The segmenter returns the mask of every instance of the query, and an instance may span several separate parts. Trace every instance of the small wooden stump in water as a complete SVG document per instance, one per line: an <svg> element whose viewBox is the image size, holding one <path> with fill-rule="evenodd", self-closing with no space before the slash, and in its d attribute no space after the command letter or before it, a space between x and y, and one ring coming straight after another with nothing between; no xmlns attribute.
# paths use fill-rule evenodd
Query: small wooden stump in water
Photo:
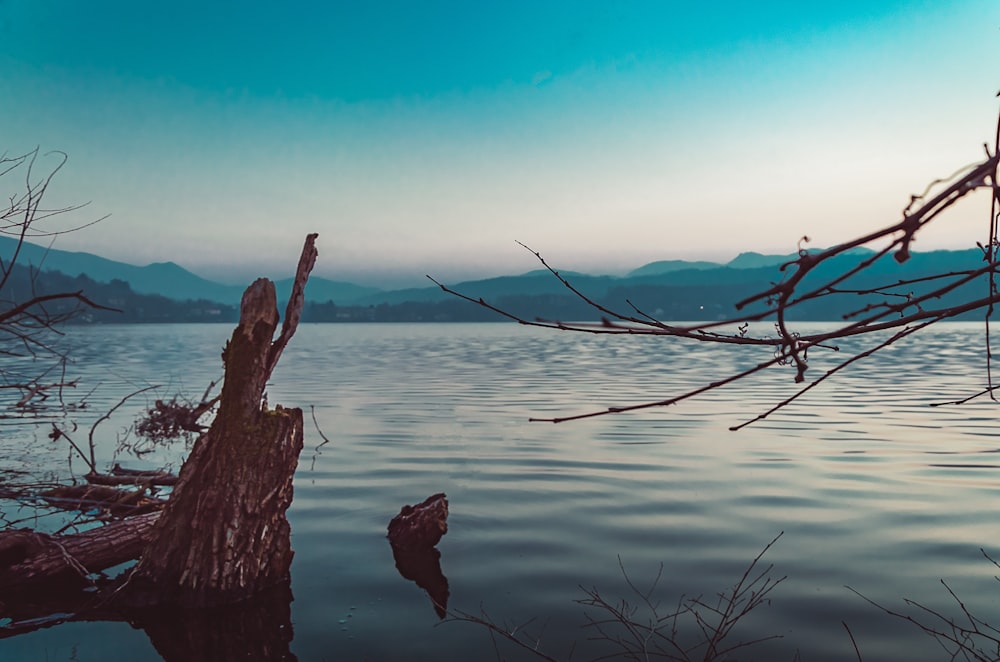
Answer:
<svg viewBox="0 0 1000 662"><path fill-rule="evenodd" d="M447 531L448 502L445 494L439 493L429 497L421 503L414 506L405 505L398 515L391 520L388 526L388 535L397 569L403 578L413 581L428 594L432 601L435 611L440 618L445 618L450 591L448 582L441 569L440 562L440 553L435 546Z"/></svg>
<svg viewBox="0 0 1000 662"><path fill-rule="evenodd" d="M391 545L395 548L406 551L414 551L433 548L447 531L448 503L445 493L439 493L431 496L415 506L405 505L397 516L392 519L388 526L388 535Z"/></svg>

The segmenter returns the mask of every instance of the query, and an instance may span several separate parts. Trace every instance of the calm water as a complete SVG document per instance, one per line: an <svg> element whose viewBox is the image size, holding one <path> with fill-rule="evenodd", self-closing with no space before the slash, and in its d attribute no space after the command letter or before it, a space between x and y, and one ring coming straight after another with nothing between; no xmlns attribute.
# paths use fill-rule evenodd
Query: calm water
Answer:
<svg viewBox="0 0 1000 662"><path fill-rule="evenodd" d="M644 588L664 565L656 596L669 607L683 595L710 598L733 584L756 554L779 532L785 532L765 558L785 580L743 624L743 637L779 634L784 638L744 651L739 660L854 660L854 648L842 622L847 622L866 660L937 660L944 653L914 627L885 616L844 587L849 586L894 609L907 597L955 615L957 610L938 579L946 579L974 613L1000 624L1000 587L980 548L1000 558L996 509L1000 494L1000 449L995 406L984 401L953 408L926 405L976 392L985 379L981 324L952 324L933 329L853 368L787 410L738 433L727 431L793 392L792 372L784 368L678 406L558 425L527 422L529 415L561 414L666 397L765 359L768 354L637 338L603 338L498 325L305 325L286 351L269 390L269 402L305 408L307 437L290 514L293 530L293 651L300 660L468 660L494 657L489 635L476 625L439 622L425 593L397 572L385 534L386 523L402 506L443 490L451 502L450 530L439 546L451 593L449 606L512 624L532 618L543 651L558 658L589 659L602 650L589 640L580 586L595 587L610 601L630 595L618 563ZM155 382L196 396L221 370L219 356L229 325L73 328L77 374L96 388L78 434L84 440L91 421L135 387ZM144 633L121 623L75 623L0 641L0 660L159 660ZM64 471L66 450L50 447L45 430L3 425L5 467L37 467L39 454ZM99 427L102 463L112 461L116 435L132 421L141 401ZM177 450L128 461L128 466L179 462ZM330 444L315 452L321 440L308 418L310 405ZM817 375L836 354L812 356ZM512 648L501 647L505 659L532 659Z"/></svg>

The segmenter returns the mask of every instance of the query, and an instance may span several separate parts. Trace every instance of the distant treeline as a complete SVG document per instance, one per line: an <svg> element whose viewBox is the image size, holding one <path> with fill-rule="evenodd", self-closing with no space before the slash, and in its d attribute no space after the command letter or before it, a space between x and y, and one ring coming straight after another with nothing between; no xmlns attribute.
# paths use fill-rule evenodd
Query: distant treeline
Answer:
<svg viewBox="0 0 1000 662"><path fill-rule="evenodd" d="M412 302L366 306L339 306L332 302L307 304L303 314L303 321L314 322L485 322L508 321L508 317L482 306L457 298L432 302ZM645 312L660 319L714 319L733 312L732 304L725 310L718 298L706 297L704 292L670 291L678 288L658 287L642 293L613 290L599 302L613 309L630 312L625 300L629 294L647 301L652 306ZM510 295L502 296L490 301L492 305L516 317L527 320L599 320L602 314L578 297L568 294Z"/></svg>
<svg viewBox="0 0 1000 662"><path fill-rule="evenodd" d="M636 317L648 316L660 320L721 320L737 316L735 304L743 298L764 290L765 284L737 288L712 286L669 287L663 286L641 286L611 290L608 295L594 302L608 309ZM366 306L339 306L332 302L306 304L302 321L330 323L385 322L485 322L506 321L510 318L476 304L456 298L437 302L415 302ZM562 295L515 295L499 297L490 303L516 317L526 320L599 321L605 315L573 294ZM863 297L843 294L804 304L789 311L788 319L799 321L839 321L851 318L859 311L884 302L885 298L876 294ZM971 289L967 286L960 292L953 293L941 304L956 305ZM982 319L983 311L972 311L953 318L957 320ZM764 310L762 302L743 310L749 314Z"/></svg>
<svg viewBox="0 0 1000 662"><path fill-rule="evenodd" d="M58 272L30 273L27 268L16 267L0 294L0 310L42 294L81 291L94 302L121 312L82 307L72 323L129 323L236 322L239 307L203 300L178 301L161 296L136 294L122 279L100 284L85 275L72 277ZM624 314L645 315L662 320L720 320L736 315L736 303L771 286L767 276L774 271L746 270L744 281L709 284L631 284L613 287L594 299L596 303ZM307 303L303 311L303 321L317 323L484 322L503 321L507 318L482 306L454 297L441 300L371 305L339 305L332 301ZM877 310L887 302L899 303L910 293L917 294L931 285L923 283L908 286L887 297L884 292L893 279L882 275L882 283L871 279L853 284L855 289L882 287L882 292L864 295L840 294L805 303L790 310L790 319L806 321L835 321L847 318L861 310ZM599 320L603 314L567 290L564 294L528 294L502 295L488 299L490 303L514 316L528 320ZM984 277L950 293L941 300L932 302L935 307L954 305L985 295L988 285ZM79 307L74 299L50 301L44 305L51 314L63 314ZM973 311L955 319L981 319L982 311ZM742 313L762 311L763 301ZM477 296L477 292L465 292L470 296Z"/></svg>

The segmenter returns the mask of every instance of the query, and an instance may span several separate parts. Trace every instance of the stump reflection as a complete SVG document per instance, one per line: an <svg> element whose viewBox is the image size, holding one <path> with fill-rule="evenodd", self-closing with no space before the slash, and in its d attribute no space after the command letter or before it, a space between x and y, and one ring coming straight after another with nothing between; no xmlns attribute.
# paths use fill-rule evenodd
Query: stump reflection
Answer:
<svg viewBox="0 0 1000 662"><path fill-rule="evenodd" d="M414 551L403 550L393 546L393 555L396 567L402 577L413 582L426 591L432 602L436 613L442 620L446 615L448 599L450 595L448 581L442 571L440 564L441 553L434 547Z"/></svg>
<svg viewBox="0 0 1000 662"><path fill-rule="evenodd" d="M219 662L255 660L266 662L295 662L297 658L289 648L294 635L291 619L291 603L293 598L289 582L259 594L253 598L232 605L200 609L167 608L143 611L129 620L134 626L145 630L151 642L165 662Z"/></svg>

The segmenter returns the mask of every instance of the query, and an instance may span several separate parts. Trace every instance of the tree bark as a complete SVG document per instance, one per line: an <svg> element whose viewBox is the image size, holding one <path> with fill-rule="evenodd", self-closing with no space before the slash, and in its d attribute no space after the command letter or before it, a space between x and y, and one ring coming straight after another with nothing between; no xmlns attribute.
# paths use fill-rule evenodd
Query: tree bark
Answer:
<svg viewBox="0 0 1000 662"><path fill-rule="evenodd" d="M307 236L280 337L272 342L278 322L274 284L264 279L256 280L243 295L240 321L224 351L225 377L218 413L209 430L197 442L179 474L178 482L129 581L128 599L139 602L173 603L189 607L204 607L237 602L288 580L293 553L290 542L290 528L285 514L293 495L293 477L303 442L303 419L301 409L267 408L264 389L281 352L295 330L301 311L304 283L315 261L314 235Z"/></svg>
<svg viewBox="0 0 1000 662"><path fill-rule="evenodd" d="M8 532L0 539L0 556L6 561L0 569L0 587L5 595L30 587L57 584L64 586L84 586L88 584L87 575L136 558L148 540L160 512L152 512L71 536L52 536L27 530Z"/></svg>

